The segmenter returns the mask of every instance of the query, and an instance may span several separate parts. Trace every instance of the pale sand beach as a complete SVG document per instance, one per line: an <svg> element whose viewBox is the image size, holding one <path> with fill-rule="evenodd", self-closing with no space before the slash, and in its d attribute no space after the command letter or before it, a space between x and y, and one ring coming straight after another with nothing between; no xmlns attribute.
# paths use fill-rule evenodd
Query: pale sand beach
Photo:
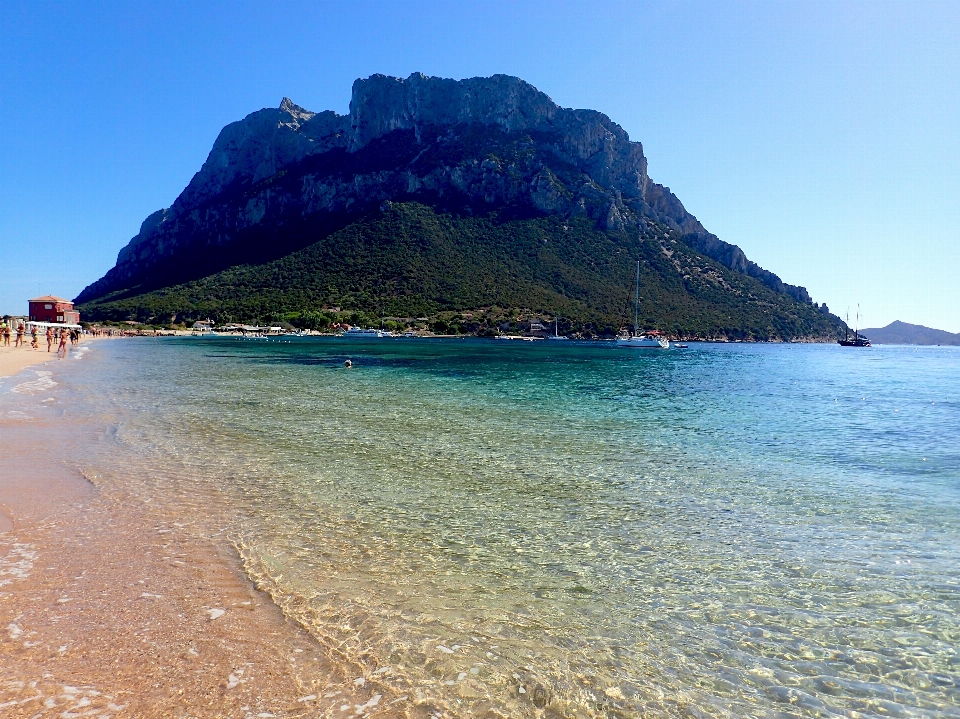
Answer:
<svg viewBox="0 0 960 719"><path fill-rule="evenodd" d="M77 443L98 441L97 430L65 426L63 418L1 418L0 493L0 717L90 716L113 717L317 717L318 702L354 712L369 701L370 685L329 664L312 637L289 619L243 575L238 555L227 541L216 541L137 500L113 492L108 495L65 463ZM391 715L382 704L378 716ZM24 350L24 358L40 354Z"/></svg>
<svg viewBox="0 0 960 719"><path fill-rule="evenodd" d="M0 347L0 377L10 376L18 374L25 369L35 365L58 360L54 351L48 353L45 349L45 340L42 349L36 350L31 348L13 347Z"/></svg>

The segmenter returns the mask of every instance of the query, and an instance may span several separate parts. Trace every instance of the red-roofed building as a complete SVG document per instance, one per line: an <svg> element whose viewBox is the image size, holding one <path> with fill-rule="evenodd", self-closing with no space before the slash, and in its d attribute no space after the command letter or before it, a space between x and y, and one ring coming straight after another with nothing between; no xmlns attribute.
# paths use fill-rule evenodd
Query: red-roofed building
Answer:
<svg viewBox="0 0 960 719"><path fill-rule="evenodd" d="M44 296L29 300L29 320L35 322L42 322L79 325L80 313L74 310L73 302L53 296Z"/></svg>

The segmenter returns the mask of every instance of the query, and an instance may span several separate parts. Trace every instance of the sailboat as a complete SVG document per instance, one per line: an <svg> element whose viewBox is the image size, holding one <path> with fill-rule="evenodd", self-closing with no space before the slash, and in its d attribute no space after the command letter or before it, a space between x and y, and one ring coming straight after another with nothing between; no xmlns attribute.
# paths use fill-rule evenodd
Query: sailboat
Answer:
<svg viewBox="0 0 960 719"><path fill-rule="evenodd" d="M625 331L616 341L617 347L660 349L669 349L670 345L669 341L661 336L658 330L649 330L636 334L631 334ZM638 259L636 277L634 331L635 333L639 323L638 317L639 311L640 262Z"/></svg>
<svg viewBox="0 0 960 719"><path fill-rule="evenodd" d="M559 341L568 340L568 337L559 335L558 330L558 319L559 318L555 317L555 329L553 335L548 335L546 339L551 340Z"/></svg>
<svg viewBox="0 0 960 719"><path fill-rule="evenodd" d="M845 335L843 340L838 340L839 345L846 347L872 347L871 342L867 337L860 335L858 330L859 320L859 306L858 304L855 329L852 337L849 336L848 328L849 322L849 312L847 313L845 327Z"/></svg>

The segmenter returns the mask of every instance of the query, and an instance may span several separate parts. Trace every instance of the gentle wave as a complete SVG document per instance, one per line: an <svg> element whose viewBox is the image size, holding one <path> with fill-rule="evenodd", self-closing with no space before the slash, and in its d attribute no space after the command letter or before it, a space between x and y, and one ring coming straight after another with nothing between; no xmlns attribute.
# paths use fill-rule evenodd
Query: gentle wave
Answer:
<svg viewBox="0 0 960 719"><path fill-rule="evenodd" d="M16 393L25 394L33 394L47 390L57 386L57 382L51 379L53 373L49 371L35 370L35 374L37 375L37 379L15 385L11 391Z"/></svg>
<svg viewBox="0 0 960 719"><path fill-rule="evenodd" d="M38 555L34 546L29 544L15 541L5 541L0 535L0 559L0 588L8 585L17 580L21 580L29 577Z"/></svg>

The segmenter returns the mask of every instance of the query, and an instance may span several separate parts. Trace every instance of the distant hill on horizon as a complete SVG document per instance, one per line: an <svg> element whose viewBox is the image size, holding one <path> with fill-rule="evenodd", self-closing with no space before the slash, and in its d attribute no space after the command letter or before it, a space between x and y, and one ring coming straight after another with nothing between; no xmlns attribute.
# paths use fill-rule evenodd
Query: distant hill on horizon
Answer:
<svg viewBox="0 0 960 719"><path fill-rule="evenodd" d="M860 333L869 338L873 344L940 345L960 345L960 334L956 334L945 331L908 323L897 320L882 328L873 328L860 330Z"/></svg>

